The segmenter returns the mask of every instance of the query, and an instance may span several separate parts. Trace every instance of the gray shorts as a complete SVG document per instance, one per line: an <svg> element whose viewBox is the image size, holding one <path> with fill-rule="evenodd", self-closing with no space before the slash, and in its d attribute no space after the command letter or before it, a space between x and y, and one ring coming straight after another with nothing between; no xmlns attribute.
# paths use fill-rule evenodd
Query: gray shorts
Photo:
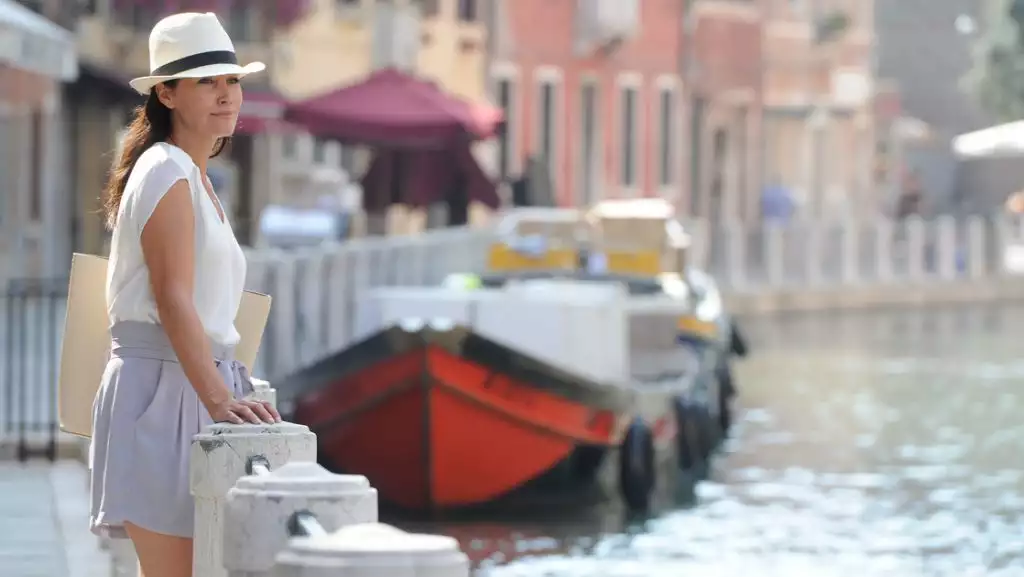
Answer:
<svg viewBox="0 0 1024 577"><path fill-rule="evenodd" d="M189 484L190 446L194 435L213 422L185 375L162 327L153 323L119 322L111 328L112 350L93 408L93 434L89 457L91 474L91 531L102 536L125 539L124 523L128 522L153 532L191 538L194 530L194 506ZM233 348L212 344L217 366L225 384L238 399L252 392L252 384L246 368L233 359Z"/></svg>

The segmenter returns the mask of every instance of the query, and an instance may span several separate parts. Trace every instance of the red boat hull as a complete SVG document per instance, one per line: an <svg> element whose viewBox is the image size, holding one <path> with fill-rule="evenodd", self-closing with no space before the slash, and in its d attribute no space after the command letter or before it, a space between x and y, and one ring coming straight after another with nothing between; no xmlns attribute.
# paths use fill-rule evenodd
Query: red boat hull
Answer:
<svg viewBox="0 0 1024 577"><path fill-rule="evenodd" d="M586 388L574 387L578 394L568 394L558 386L537 384L541 379L527 378L513 370L506 371L426 338L416 346L387 347L392 351L369 362L355 363L354 359L367 357L354 351L353 360L317 369L319 384L295 395L292 420L310 426L318 435L321 459L336 469L366 475L385 501L410 509L456 508L489 502L534 479L564 460L578 445L617 446L623 407L597 398L588 399L578 393ZM381 338L394 346L394 339Z"/></svg>

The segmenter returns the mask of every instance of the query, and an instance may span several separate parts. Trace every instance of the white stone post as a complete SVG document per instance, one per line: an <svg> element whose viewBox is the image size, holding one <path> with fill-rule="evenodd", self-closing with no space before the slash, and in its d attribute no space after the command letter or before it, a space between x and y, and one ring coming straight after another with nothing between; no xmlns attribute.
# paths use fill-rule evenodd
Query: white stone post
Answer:
<svg viewBox="0 0 1024 577"><path fill-rule="evenodd" d="M273 297L273 305L270 312L272 320L273 361L272 366L265 368L273 374L283 374L296 368L297 350L296 324L299 314L297 306L295 291L296 277L295 279L297 257L293 254L275 249L268 257L274 260L273 289L271 293Z"/></svg>
<svg viewBox="0 0 1024 577"><path fill-rule="evenodd" d="M967 225L967 258L969 275L973 279L979 279L986 275L988 265L986 257L987 252L986 241L987 237L986 220L982 217L976 215L968 217Z"/></svg>
<svg viewBox="0 0 1024 577"><path fill-rule="evenodd" d="M925 273L925 222L921 217L915 216L911 216L904 223L906 234L907 273L911 282L917 282L924 279Z"/></svg>
<svg viewBox="0 0 1024 577"><path fill-rule="evenodd" d="M272 388L269 382L264 380L253 377L251 379L254 390L247 398L254 400L265 401L276 407L277 406L276 389Z"/></svg>
<svg viewBox="0 0 1024 577"><path fill-rule="evenodd" d="M361 523L376 523L378 519L377 494L365 477L357 475L338 475L329 472L315 462L291 462L266 474L242 477L228 493L225 506L224 525L224 551L223 562L229 577L269 577L276 555L286 547L290 536L289 525L297 513L313 514L324 530L333 531L349 525Z"/></svg>
<svg viewBox="0 0 1024 577"><path fill-rule="evenodd" d="M887 218L883 218L875 223L875 278L871 279L876 282L887 283L892 282L894 273L893 268L893 257L892 248L894 233L894 226L892 221Z"/></svg>
<svg viewBox="0 0 1024 577"><path fill-rule="evenodd" d="M954 217L949 215L941 215L934 220L935 242L935 249L934 254L937 261L936 271L942 280L953 280L958 276L957 263L958 265L957 223Z"/></svg>
<svg viewBox="0 0 1024 577"><path fill-rule="evenodd" d="M822 280L822 250L821 241L824 235L822 230L823 224L818 221L805 221L802 225L804 233L803 241L806 243L804 247L805 261L805 279L806 285L813 287L821 286Z"/></svg>
<svg viewBox="0 0 1024 577"><path fill-rule="evenodd" d="M290 423L258 425L252 424L238 425L216 423L194 437L191 447L190 488L195 501L195 521L193 563L193 576L198 577L227 577L222 561L223 547L223 509L227 493L241 477L249 473L253 462L258 458L272 470L292 461L316 462L316 437L306 426Z"/></svg>
<svg viewBox="0 0 1024 577"><path fill-rule="evenodd" d="M841 222L841 251L840 255L841 261L840 277L842 285L852 285L860 282L860 253L861 231L860 221L845 217Z"/></svg>
<svg viewBox="0 0 1024 577"><path fill-rule="evenodd" d="M285 550L278 555L272 577L469 577L469 559L459 549L457 541L451 537L408 533L387 525L373 523L345 527L333 533L310 537L293 539Z"/></svg>

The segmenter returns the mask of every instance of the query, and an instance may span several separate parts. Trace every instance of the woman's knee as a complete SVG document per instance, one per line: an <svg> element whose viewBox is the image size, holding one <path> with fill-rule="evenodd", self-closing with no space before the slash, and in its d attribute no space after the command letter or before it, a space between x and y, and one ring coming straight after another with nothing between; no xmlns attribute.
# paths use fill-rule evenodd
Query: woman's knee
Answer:
<svg viewBox="0 0 1024 577"><path fill-rule="evenodd" d="M192 539L154 532L130 523L126 523L125 528L135 548L142 571L142 577L191 577L192 563Z"/></svg>

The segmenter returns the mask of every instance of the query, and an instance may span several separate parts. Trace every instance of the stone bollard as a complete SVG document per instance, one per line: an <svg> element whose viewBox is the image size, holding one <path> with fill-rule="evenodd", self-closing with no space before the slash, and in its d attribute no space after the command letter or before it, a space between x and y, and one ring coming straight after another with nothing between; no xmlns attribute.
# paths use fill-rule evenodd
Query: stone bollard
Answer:
<svg viewBox="0 0 1024 577"><path fill-rule="evenodd" d="M375 523L377 519L377 494L364 476L333 474L314 462L290 462L266 474L242 477L228 493L225 507L224 522L224 551L223 562L229 577L269 577L276 555L286 547L290 536L289 525L297 513L312 514L326 531L333 531L356 523Z"/></svg>
<svg viewBox="0 0 1024 577"><path fill-rule="evenodd" d="M193 554L193 574L197 577L225 577L227 573L223 566L223 509L227 494L240 478L251 472L253 462L260 462L272 470L292 461L316 462L316 437L306 426L290 423L257 425L253 424L235 425L218 422L194 437L191 448L190 488L195 502L195 524Z"/></svg>
<svg viewBox="0 0 1024 577"><path fill-rule="evenodd" d="M250 379L253 385L254 391L246 397L255 400L266 401L276 407L277 406L276 389L272 388L269 382L264 380L253 377Z"/></svg>
<svg viewBox="0 0 1024 577"><path fill-rule="evenodd" d="M384 524L370 523L345 527L333 533L292 539L287 548L278 555L272 577L469 577L469 560L459 548L457 541L451 537L408 533Z"/></svg>

